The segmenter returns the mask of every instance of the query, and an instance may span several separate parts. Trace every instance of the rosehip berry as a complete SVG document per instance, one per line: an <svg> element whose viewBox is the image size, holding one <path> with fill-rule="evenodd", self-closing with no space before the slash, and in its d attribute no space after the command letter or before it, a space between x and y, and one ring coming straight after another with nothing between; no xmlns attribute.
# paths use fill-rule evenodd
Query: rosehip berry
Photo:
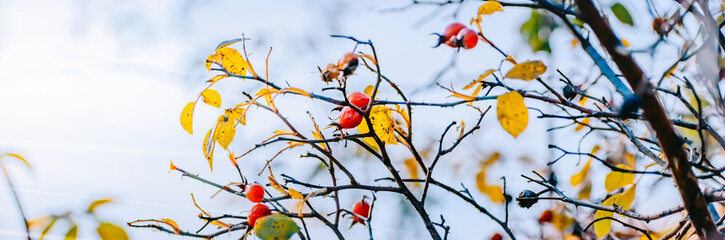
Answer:
<svg viewBox="0 0 725 240"><path fill-rule="evenodd" d="M357 92L353 92L347 96L348 99L351 104L357 106L357 107L362 109L366 107L367 107L368 103L369 103L370 99L368 96L363 93Z"/></svg>
<svg viewBox="0 0 725 240"><path fill-rule="evenodd" d="M525 190L519 194L517 198L518 205L523 208L529 208L533 205L538 202L537 195L537 194L530 190Z"/></svg>
<svg viewBox="0 0 725 240"><path fill-rule="evenodd" d="M355 70L358 65L358 58L356 54L352 53L347 53L341 57L338 61L337 66L339 70L343 72L343 76L348 76L352 74Z"/></svg>
<svg viewBox="0 0 725 240"><path fill-rule="evenodd" d="M567 85L567 86L563 88L563 95L567 100L571 100L576 97L576 93L571 86Z"/></svg>
<svg viewBox="0 0 725 240"><path fill-rule="evenodd" d="M464 24L458 23L450 23L445 29L443 33L444 34L433 33L439 37L437 45L433 47L437 47L441 45L439 44L445 44L451 47L457 47L455 43L455 38L454 38L461 30L465 28Z"/></svg>
<svg viewBox="0 0 725 240"><path fill-rule="evenodd" d="M255 185L248 186L246 190L246 197L251 201L255 203L258 203L262 201L265 193L263 187L260 185Z"/></svg>
<svg viewBox="0 0 725 240"><path fill-rule="evenodd" d="M501 234L497 233L495 233L491 238L491 240L502 240L503 238L503 236Z"/></svg>
<svg viewBox="0 0 725 240"><path fill-rule="evenodd" d="M466 28L464 29L463 29L458 33L456 37L457 41L457 47L461 47L466 49L470 49L474 48L477 44L478 40L478 36L476 32L473 30Z"/></svg>
<svg viewBox="0 0 725 240"><path fill-rule="evenodd" d="M362 120L362 115L357 112L353 109L349 107L345 106L342 110L340 114L339 121L339 126L344 129L348 129L357 127L361 122Z"/></svg>
<svg viewBox="0 0 725 240"><path fill-rule="evenodd" d="M354 213L361 216L365 218L369 217L370 206L365 200L358 202L354 205L353 209L353 213ZM364 223L365 219L359 217L354 215L353 218L353 224L356 223Z"/></svg>
<svg viewBox="0 0 725 240"><path fill-rule="evenodd" d="M247 221L248 219L249 226L254 226L255 222L260 218L264 217L271 214L271 210L266 205L262 204L256 204L251 210L250 214L247 217Z"/></svg>
<svg viewBox="0 0 725 240"><path fill-rule="evenodd" d="M549 210L545 210L541 215L538 221L540 222L538 223L548 223L552 222L553 218L553 211Z"/></svg>

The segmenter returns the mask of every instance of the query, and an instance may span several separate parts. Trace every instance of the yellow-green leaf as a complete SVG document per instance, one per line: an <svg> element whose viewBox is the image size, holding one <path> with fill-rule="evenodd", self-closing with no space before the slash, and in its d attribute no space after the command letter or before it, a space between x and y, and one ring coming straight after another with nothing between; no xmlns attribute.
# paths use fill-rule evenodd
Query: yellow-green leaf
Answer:
<svg viewBox="0 0 725 240"><path fill-rule="evenodd" d="M378 136L383 143L388 144L397 144L394 133L394 122L391 115L391 110L384 106L374 106L370 113L370 119L373 126L374 133ZM362 122L357 127L359 132L363 134L369 132L369 130L365 119L363 118ZM373 147L377 147L377 144L372 137L367 137L362 139L369 145Z"/></svg>
<svg viewBox="0 0 725 240"><path fill-rule="evenodd" d="M233 141L235 134L236 128L235 130L234 121L229 118L229 116L221 115L218 119L216 127L214 133L214 140L218 143L225 149L227 149L229 144Z"/></svg>
<svg viewBox="0 0 725 240"><path fill-rule="evenodd" d="M77 225L74 225L74 226L70 228L68 232L66 234L64 240L76 240L77 236Z"/></svg>
<svg viewBox="0 0 725 240"><path fill-rule="evenodd" d="M215 143L214 138L211 137L212 132L211 128L207 133L204 139L203 144L203 152L205 157L209 164L211 172L212 170L213 172L213 152L216 144Z"/></svg>
<svg viewBox="0 0 725 240"><path fill-rule="evenodd" d="M480 6L478 10L478 15L488 15L492 14L496 12L500 12L504 11L502 6L499 2L495 1L487 1L487 2Z"/></svg>
<svg viewBox="0 0 725 240"><path fill-rule="evenodd" d="M590 168L591 162L592 160L590 159L584 166L580 172L576 174L571 177L571 184L572 186L576 186L582 183L583 181L587 176Z"/></svg>
<svg viewBox="0 0 725 240"><path fill-rule="evenodd" d="M299 228L295 222L288 217L278 213L276 213L271 215L258 219L254 227L254 232L260 239L265 240L288 240L291 236L299 231Z"/></svg>
<svg viewBox="0 0 725 240"><path fill-rule="evenodd" d="M616 171L612 171L606 175L605 182L605 189L609 192L613 191L620 188L630 184L633 184L635 176L631 173L627 173ZM628 165L619 164L615 167L628 170L632 170Z"/></svg>
<svg viewBox="0 0 725 240"><path fill-rule="evenodd" d="M192 131L192 127L193 113L195 105L195 102L191 102L186 105L182 111L181 115L180 120L182 126L188 133L193 134Z"/></svg>
<svg viewBox="0 0 725 240"><path fill-rule="evenodd" d="M547 68L541 61L529 61L517 64L505 75L505 78L519 79L523 80L528 81L535 79L541 75L546 72Z"/></svg>
<svg viewBox="0 0 725 240"><path fill-rule="evenodd" d="M101 205L108 203L112 201L111 199L102 199L94 201L90 204L88 209L87 212L89 213L93 213L95 209L96 208ZM173 166L173 163L172 164Z"/></svg>
<svg viewBox="0 0 725 240"><path fill-rule="evenodd" d="M102 222L97 229L97 231L102 240L127 240L129 239L124 229L111 223Z"/></svg>
<svg viewBox="0 0 725 240"><path fill-rule="evenodd" d="M44 239L44 238L57 221L58 219L55 217L53 217L49 224L45 227L41 233L41 235L40 240Z"/></svg>
<svg viewBox="0 0 725 240"><path fill-rule="evenodd" d="M220 95L216 90L212 89L206 89L201 93L204 103L206 103L212 106L216 107L220 107L222 99L221 99Z"/></svg>
<svg viewBox="0 0 725 240"><path fill-rule="evenodd" d="M528 110L524 103L523 97L519 92L514 91L502 95L498 97L497 112L497 117L503 129L509 133L515 138L526 129L528 122Z"/></svg>
<svg viewBox="0 0 725 240"><path fill-rule="evenodd" d="M226 70L233 74L240 75L245 75L248 68L248 63L240 53L236 49L225 47L221 47L223 48L217 49L217 53L222 61L222 64Z"/></svg>

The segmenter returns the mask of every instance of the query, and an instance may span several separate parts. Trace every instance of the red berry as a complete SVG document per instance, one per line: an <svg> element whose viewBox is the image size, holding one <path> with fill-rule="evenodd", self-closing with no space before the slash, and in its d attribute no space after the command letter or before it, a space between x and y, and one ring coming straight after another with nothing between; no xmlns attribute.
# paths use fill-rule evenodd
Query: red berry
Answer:
<svg viewBox="0 0 725 240"><path fill-rule="evenodd" d="M462 30L457 34L456 38L458 41L458 47L462 47L466 49L470 49L475 47L476 46L478 41L478 37L477 33L473 30L467 28Z"/></svg>
<svg viewBox="0 0 725 240"><path fill-rule="evenodd" d="M460 23L450 23L445 29L443 33L444 34L437 34L439 37L439 41L437 46L436 47L441 44L445 44L451 47L456 47L455 41L455 37L461 30L465 28L465 25L464 25Z"/></svg>
<svg viewBox="0 0 725 240"><path fill-rule="evenodd" d="M538 221L540 222L538 223L552 222L553 218L553 212L550 210L545 210L541 215Z"/></svg>
<svg viewBox="0 0 725 240"><path fill-rule="evenodd" d="M338 61L337 66L340 71L343 71L343 76L348 76L352 74L355 70L358 65L358 58L356 54L352 53L345 53Z"/></svg>
<svg viewBox="0 0 725 240"><path fill-rule="evenodd" d="M369 103L370 99L368 96L363 93L357 92L352 92L354 93L350 93L347 97L349 101L351 104L356 106L361 109L367 107L368 103Z"/></svg>
<svg viewBox="0 0 725 240"><path fill-rule="evenodd" d="M342 110L340 114L339 121L339 126L344 129L348 129L357 127L361 122L362 120L362 115L357 112L353 109L349 107L345 106Z"/></svg>
<svg viewBox="0 0 725 240"><path fill-rule="evenodd" d="M363 200L364 201L358 202L356 203L353 208L353 213L354 213L361 216L365 218L369 217L370 206L367 202ZM354 215L353 217L353 221L359 223L364 223L364 219Z"/></svg>
<svg viewBox="0 0 725 240"><path fill-rule="evenodd" d="M262 201L265 193L263 187L260 185L255 185L248 186L246 190L246 197L251 201L255 203L258 203Z"/></svg>
<svg viewBox="0 0 725 240"><path fill-rule="evenodd" d="M254 226L255 223L257 219L264 217L271 214L271 210L265 205L261 204L256 204L251 210L250 214L247 217L247 221L248 219L249 226Z"/></svg>
<svg viewBox="0 0 725 240"><path fill-rule="evenodd" d="M492 236L491 240L502 240L503 238L503 236L501 234L497 233L496 233Z"/></svg>

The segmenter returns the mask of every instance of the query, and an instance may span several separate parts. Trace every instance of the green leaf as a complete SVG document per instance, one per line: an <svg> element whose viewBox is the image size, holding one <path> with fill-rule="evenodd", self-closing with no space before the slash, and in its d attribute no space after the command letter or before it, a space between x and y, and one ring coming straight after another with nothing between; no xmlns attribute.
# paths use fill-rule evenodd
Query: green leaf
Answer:
<svg viewBox="0 0 725 240"><path fill-rule="evenodd" d="M128 236L123 228L122 228L111 223L110 223L102 222L97 229L97 231L102 240L129 240Z"/></svg>
<svg viewBox="0 0 725 240"><path fill-rule="evenodd" d="M77 231L78 231L77 227L79 226L75 225L74 225L67 233L64 239L65 240L76 240L77 236Z"/></svg>
<svg viewBox="0 0 725 240"><path fill-rule="evenodd" d="M611 8L612 11L617 19L621 22L628 25L632 26L634 25L632 17L629 12L623 5L619 3L615 3Z"/></svg>

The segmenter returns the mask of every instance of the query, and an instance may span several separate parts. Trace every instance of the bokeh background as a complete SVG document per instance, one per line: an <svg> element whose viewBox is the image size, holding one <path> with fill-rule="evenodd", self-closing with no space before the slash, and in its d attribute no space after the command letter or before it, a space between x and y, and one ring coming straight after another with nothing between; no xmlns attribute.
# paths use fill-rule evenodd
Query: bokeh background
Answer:
<svg viewBox="0 0 725 240"><path fill-rule="evenodd" d="M441 31L450 21L468 22L475 14L480 2L444 7L424 5L406 8L410 1L245 1L157 0L93 1L89 0L0 1L0 151L23 154L33 166L32 170L11 161L6 161L30 219L45 215L84 210L91 201L101 198L113 198L115 202L99 208L99 218L124 226L132 239L179 239L150 229L128 229L124 223L137 219L172 218L185 230L196 230L203 224L189 196L192 192L201 206L213 214L242 214L251 207L251 202L221 193L210 199L217 190L168 171L170 161L184 169L221 183L239 180L224 152L217 150L213 174L201 154L203 134L212 126L221 110L200 104L194 116L194 135L187 134L178 123L180 110L206 86L204 82L214 75L204 69L204 61L218 43L245 34L252 63L260 74L264 72L264 60L271 47L269 79L279 84L298 87L319 93L326 85L320 81L317 67L334 61L355 46L350 40L330 38L329 34L341 34L374 41L383 73L398 83L416 101L452 101L447 92L429 83L436 82L459 89L487 69L497 69L503 58L483 42L473 50L457 52L449 48L431 48L435 40L429 33ZM461 145L456 153L446 156L436 173L440 180L458 188L461 183L473 191L475 199L502 218L505 209L475 190L475 177L481 162L497 151L503 156L489 174L489 182L501 184L500 176L508 178L508 194L515 195L526 187L520 176L532 170L546 170L545 163L555 156L545 148L552 141L565 147L591 149L592 143L577 141L581 134L570 129L548 135L545 130L557 122L536 119L536 112L531 111L529 128L516 140L503 131L495 120L495 105L484 121L482 129ZM519 31L532 12L528 9L506 7L505 12L484 17L483 30L487 37L518 60L539 59L570 74L576 84L598 73L581 49L571 47L571 36L564 30L557 30L549 37L554 54L534 53ZM452 228L451 239L484 239L501 230L491 220L433 186L430 207L433 220L443 213ZM399 196L379 193L373 230L380 239L415 239L428 236L418 218ZM416 143L423 147L435 144L444 126L453 121L474 122L478 113L466 106L453 109L421 108L414 113ZM240 128L230 150L241 153L285 126L274 117L261 111L250 111L247 126ZM292 96L278 98L278 107L293 121L310 130L310 123L305 112L309 110L322 126L329 123L331 105ZM319 161L297 158L306 148L284 154L272 164L276 174L282 173L323 184L329 181L324 172L319 176ZM0 186L0 239L22 239L25 234L8 187L4 182ZM336 152L366 183L384 175L380 164L359 154L359 149L338 144ZM511 219L515 231L537 237L539 229L536 219L541 210L554 206L545 202L527 211L511 205ZM227 78L214 87L222 94L224 108L242 101L242 92L255 93L260 83ZM239 161L251 181L266 183L267 173L257 176L267 158L283 147L274 144ZM350 88L359 92L374 81L374 76L360 70L350 82ZM565 158L569 161L556 170L564 182L577 170L577 158ZM80 218L80 239L95 239L93 220ZM616 26L625 35L640 32L642 46L655 36L635 27ZM327 239L333 236L318 223L311 224L313 239ZM354 239L367 239L367 229L357 226L342 232ZM402 161L408 157L401 147L392 147L396 166L404 170ZM46 239L62 239L69 225L58 224ZM343 206L351 206L363 193L349 193L341 199ZM642 206L642 209L675 205L679 199L663 197L657 206ZM643 60L650 71L661 70L665 64ZM562 86L553 70L544 77L555 86ZM331 199L319 200L320 210L333 210ZM436 79L436 75L456 58L456 66ZM652 197L677 196L666 190L652 193ZM381 97L395 99L391 88L382 90ZM647 11L637 3L630 3L631 11ZM592 177L600 188L605 172ZM677 56L675 50L657 55L663 58ZM530 107L545 110L549 107L532 101ZM237 239L239 234L225 234L219 239ZM496 103L492 101L476 104L483 108ZM645 22L647 17L634 14L635 20ZM634 48L641 41L631 41Z"/></svg>

